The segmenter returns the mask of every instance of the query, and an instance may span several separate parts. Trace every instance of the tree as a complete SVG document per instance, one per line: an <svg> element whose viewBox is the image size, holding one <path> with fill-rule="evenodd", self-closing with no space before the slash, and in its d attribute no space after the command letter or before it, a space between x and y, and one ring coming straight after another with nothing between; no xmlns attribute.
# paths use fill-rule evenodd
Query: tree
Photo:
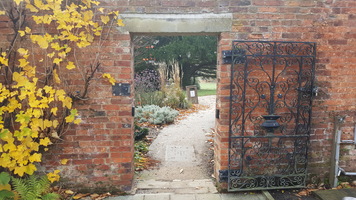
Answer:
<svg viewBox="0 0 356 200"><path fill-rule="evenodd" d="M165 63L169 71L176 62L179 67L181 81L181 85L183 88L188 85L196 84L196 77L212 78L216 77L216 58L217 38L213 36L177 36L175 37L146 37L145 40L144 45L135 49L135 55L136 64L135 69L143 68L146 66L157 68L154 64L161 63ZM146 59L146 63L141 61Z"/></svg>

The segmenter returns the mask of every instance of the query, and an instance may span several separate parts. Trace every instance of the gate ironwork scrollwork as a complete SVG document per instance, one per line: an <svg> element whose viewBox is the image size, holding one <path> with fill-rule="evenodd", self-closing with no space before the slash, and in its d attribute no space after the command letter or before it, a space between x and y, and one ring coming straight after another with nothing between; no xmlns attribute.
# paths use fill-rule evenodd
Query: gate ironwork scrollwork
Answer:
<svg viewBox="0 0 356 200"><path fill-rule="evenodd" d="M304 187L306 179L307 157L311 120L312 100L314 84L316 44L309 42L252 41L233 41L231 75L229 139L228 191L256 190Z"/></svg>

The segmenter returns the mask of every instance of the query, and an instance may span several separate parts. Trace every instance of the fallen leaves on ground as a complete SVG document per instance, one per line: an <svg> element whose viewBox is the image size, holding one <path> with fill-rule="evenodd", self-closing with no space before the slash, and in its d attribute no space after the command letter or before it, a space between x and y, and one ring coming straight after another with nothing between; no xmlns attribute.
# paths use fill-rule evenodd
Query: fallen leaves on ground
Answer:
<svg viewBox="0 0 356 200"><path fill-rule="evenodd" d="M309 184L306 189L301 189L298 193L294 194L299 197L303 197L307 196L312 195L312 192L320 190L325 190L327 189L323 183L319 184ZM351 184L348 182L342 182L335 188L331 188L336 190L339 189L352 188L352 184Z"/></svg>
<svg viewBox="0 0 356 200"><path fill-rule="evenodd" d="M52 188L53 192L57 193L61 195L63 199L68 200L72 200L72 199L76 200L80 199L95 200L101 200L106 198L112 196L109 192L107 193L102 194L92 193L79 193L74 191L70 189L64 189L57 186L56 186Z"/></svg>
<svg viewBox="0 0 356 200"><path fill-rule="evenodd" d="M201 110L205 110L209 108L209 106L205 105L195 104L194 103L190 109L177 109L179 112L179 114L176 119L179 120L185 119L187 116L193 113L197 112Z"/></svg>
<svg viewBox="0 0 356 200"><path fill-rule="evenodd" d="M151 158L146 155L144 155L144 157L139 160L141 161L133 163L135 164L135 171L141 171L149 169L151 169L156 166L156 165L160 163L160 161L156 160L155 160Z"/></svg>
<svg viewBox="0 0 356 200"><path fill-rule="evenodd" d="M301 191L296 194L296 196L300 196L299 197L303 196L307 196L311 195L312 192L317 190L319 189L302 189Z"/></svg>

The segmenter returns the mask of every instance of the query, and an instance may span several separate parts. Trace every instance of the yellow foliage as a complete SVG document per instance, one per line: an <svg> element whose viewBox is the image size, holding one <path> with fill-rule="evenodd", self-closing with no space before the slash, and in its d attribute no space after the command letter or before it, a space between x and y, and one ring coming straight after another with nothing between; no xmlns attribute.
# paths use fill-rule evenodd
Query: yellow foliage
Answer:
<svg viewBox="0 0 356 200"><path fill-rule="evenodd" d="M51 144L51 142L49 138L47 137L43 139L40 139L40 143L39 144L43 146L49 146L47 145Z"/></svg>
<svg viewBox="0 0 356 200"><path fill-rule="evenodd" d="M115 85L116 81L110 74L106 73L105 72L102 76L103 78L107 78L109 82L113 85Z"/></svg>
<svg viewBox="0 0 356 200"><path fill-rule="evenodd" d="M62 165L66 165L68 161L68 159L63 159L60 161Z"/></svg>
<svg viewBox="0 0 356 200"><path fill-rule="evenodd" d="M18 31L18 33L19 33L21 37L25 36L25 31L20 31L22 30Z"/></svg>
<svg viewBox="0 0 356 200"><path fill-rule="evenodd" d="M110 17L108 16L101 16L101 21L105 24L106 24L110 21Z"/></svg>
<svg viewBox="0 0 356 200"><path fill-rule="evenodd" d="M99 8L98 10L102 13L104 13L104 8Z"/></svg>
<svg viewBox="0 0 356 200"><path fill-rule="evenodd" d="M54 170L53 174L52 172L51 172L47 174L47 176L48 180L52 183L59 180L60 178L61 177L57 174L61 171L59 170Z"/></svg>
<svg viewBox="0 0 356 200"><path fill-rule="evenodd" d="M76 67L73 62L69 61L71 62L68 62L68 65L65 67L70 70L75 68Z"/></svg>
<svg viewBox="0 0 356 200"><path fill-rule="evenodd" d="M39 132L49 129L55 129L59 124L58 120L43 119L45 113L44 109L48 109L56 117L58 107L53 107L52 102L62 102L63 106L69 109L72 107L72 99L66 95L65 90L57 90L52 87L47 85L42 88L38 86L38 78L29 76L31 69L35 72L35 68L28 65L29 63L25 57L19 60L19 66L23 71L13 73L12 76L14 83L11 91L0 83L0 101L4 104L0 109L0 135L1 145L0 150L1 154L0 159L0 166L8 169L14 173L20 176L27 174L31 175L36 169L34 163L41 162L42 154L38 152L41 146L46 147L52 143L48 137L40 138ZM7 129L4 129L3 115L7 113L15 113L15 122L19 128L11 132ZM18 51L20 55L27 55L29 50L19 48ZM71 111L70 117L74 120L77 115L77 111ZM6 103L3 102L7 99Z"/></svg>
<svg viewBox="0 0 356 200"><path fill-rule="evenodd" d="M117 21L117 25L120 26L125 26L122 19L118 19Z"/></svg>
<svg viewBox="0 0 356 200"><path fill-rule="evenodd" d="M34 6L30 4L27 4L26 7L27 8L32 12L36 13L40 11Z"/></svg>
<svg viewBox="0 0 356 200"><path fill-rule="evenodd" d="M64 60L60 58L59 58L55 58L53 61L53 63L58 65Z"/></svg>
<svg viewBox="0 0 356 200"><path fill-rule="evenodd" d="M23 2L23 0L14 0L17 5L20 5L21 2Z"/></svg>
<svg viewBox="0 0 356 200"><path fill-rule="evenodd" d="M3 65L8 66L8 60L7 55L4 51L0 56L0 65ZM0 68L1 70L1 66Z"/></svg>
<svg viewBox="0 0 356 200"><path fill-rule="evenodd" d="M76 48L83 48L90 45L100 36L103 29L101 25L116 24L123 27L122 19L118 19L118 11L111 12L108 16L104 15L104 8L96 8L100 2L96 0L81 0L67 5L68 1L60 0L13 0L15 9L26 8L35 23L41 26L45 31L49 24L57 29L56 31L38 33L38 28L33 33L30 27L21 28L18 33L21 37L29 38L32 43L46 52L44 57L36 61L28 58L38 52L32 54L31 49L13 47L9 48L17 51L20 57L14 61L16 70L9 68L11 72L8 79L13 81L9 84L0 83L0 167L6 169L19 176L30 175L37 170L35 164L42 161L41 149L47 151L52 142L49 137L54 138L49 133L62 133L55 129L61 127L63 123L71 123L78 124L81 120L76 109L72 109L72 100L63 89L59 89L57 84L61 83L59 73L62 68L72 69L76 68L75 62L67 57ZM0 70L9 67L9 57L14 58L6 53L0 51ZM44 73L36 73L36 62L54 67ZM59 169L47 175L51 182L57 181L59 177ZM42 74L50 74L51 80L45 80L53 84L43 86ZM102 74L111 84L115 84L115 79L109 74ZM3 121L11 115L12 124L10 127ZM94 9L102 13L99 20L95 17ZM4 11L0 11L0 16L8 13ZM64 159L60 162L64 164L68 161ZM69 115L62 114L70 111Z"/></svg>

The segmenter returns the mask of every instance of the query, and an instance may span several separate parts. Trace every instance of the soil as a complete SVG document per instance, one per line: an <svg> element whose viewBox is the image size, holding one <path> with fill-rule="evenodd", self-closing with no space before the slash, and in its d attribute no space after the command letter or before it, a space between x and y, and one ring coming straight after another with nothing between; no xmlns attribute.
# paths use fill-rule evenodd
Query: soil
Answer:
<svg viewBox="0 0 356 200"><path fill-rule="evenodd" d="M287 190L270 190L269 192L273 197L276 200L320 200L316 197L315 197L311 194L305 195L303 191L305 190L301 189L289 189ZM298 195L302 193L304 194L302 195Z"/></svg>

